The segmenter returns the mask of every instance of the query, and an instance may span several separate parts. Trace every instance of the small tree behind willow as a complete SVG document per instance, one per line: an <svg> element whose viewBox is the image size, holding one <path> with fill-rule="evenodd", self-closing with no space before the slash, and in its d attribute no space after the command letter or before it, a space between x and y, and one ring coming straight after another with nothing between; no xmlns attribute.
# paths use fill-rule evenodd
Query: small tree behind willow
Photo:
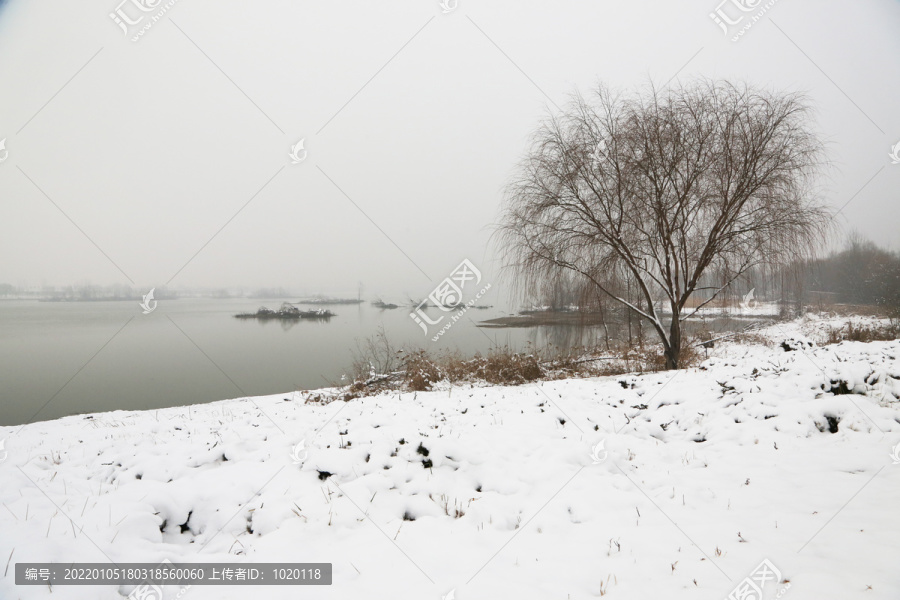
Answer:
<svg viewBox="0 0 900 600"><path fill-rule="evenodd" d="M674 89L618 95L601 86L589 100L578 94L560 114L549 116L534 133L531 147L508 188L498 235L505 266L512 269L521 292L532 293L569 274L618 302L648 322L663 343L667 369L678 368L682 341L682 324L748 270L761 265L782 265L811 255L829 226L830 216L815 194L815 181L824 158L823 146L813 130L809 106L803 96L701 79ZM726 276L714 286L701 284L702 274L713 270ZM637 296L622 294L623 283L635 291Z"/></svg>

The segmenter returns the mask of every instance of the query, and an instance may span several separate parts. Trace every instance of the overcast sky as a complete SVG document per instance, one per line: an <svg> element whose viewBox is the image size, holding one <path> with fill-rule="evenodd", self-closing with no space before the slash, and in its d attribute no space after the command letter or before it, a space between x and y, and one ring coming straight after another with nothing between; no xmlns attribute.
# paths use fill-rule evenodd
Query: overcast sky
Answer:
<svg viewBox="0 0 900 600"><path fill-rule="evenodd" d="M0 2L0 135L9 154L0 165L0 281L16 284L122 283L140 288L163 286L283 286L315 293L354 293L360 280L370 294L426 294L465 257L493 278L496 266L488 243L504 186L538 118L576 88L586 90L599 80L618 88L699 75L735 78L811 94L835 169L826 188L830 204L843 209L844 227L859 229L881 244L900 250L900 167L888 157L900 137L900 1L891 0L848 3L835 0L779 0L735 43L709 18L719 0L661 1L448 1L446 14L438 1L322 2L283 0L256 2L178 0L136 43L129 39L165 5L143 13L129 0L119 8L128 18L145 17L125 34L110 16L119 0ZM302 137L308 155L293 165L288 152ZM750 20L728 0L721 11Z"/></svg>

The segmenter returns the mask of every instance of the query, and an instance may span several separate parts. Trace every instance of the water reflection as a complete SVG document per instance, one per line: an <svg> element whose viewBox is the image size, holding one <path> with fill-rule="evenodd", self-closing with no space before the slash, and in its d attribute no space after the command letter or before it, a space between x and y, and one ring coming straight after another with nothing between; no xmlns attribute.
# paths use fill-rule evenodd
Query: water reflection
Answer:
<svg viewBox="0 0 900 600"><path fill-rule="evenodd" d="M489 352L492 347L505 346L515 350L604 346L608 335L611 342L637 335L637 325L617 322L601 326L580 327L576 324L523 328L478 328L475 322L509 315L501 309L470 311L434 343L409 316L408 306L386 311L366 304L324 306L336 314L330 319L259 320L233 318L236 313L256 311L261 304L278 307L283 299L183 299L160 301L156 310L144 316L137 302L93 302L41 303L33 301L0 301L0 381L4 382L0 402L0 426L24 423L44 404L37 421L73 414L121 409L150 409L255 395L289 393L293 390L318 388L338 381L350 371L356 344L383 329L394 347L424 348L435 352L456 351L466 356ZM688 333L701 328L715 332L744 326L751 321L731 318L689 322ZM644 327L645 340L655 341L653 332Z"/></svg>

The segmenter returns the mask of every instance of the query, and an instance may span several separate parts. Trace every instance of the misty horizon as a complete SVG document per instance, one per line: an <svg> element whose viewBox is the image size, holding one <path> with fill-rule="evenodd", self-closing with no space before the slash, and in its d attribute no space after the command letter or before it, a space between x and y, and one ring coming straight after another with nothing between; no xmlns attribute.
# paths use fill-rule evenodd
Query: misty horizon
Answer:
<svg viewBox="0 0 900 600"><path fill-rule="evenodd" d="M310 294L353 295L360 280L371 295L424 295L464 258L473 261L489 281L502 282L496 248L489 242L507 185L540 118L558 112L576 90L587 94L598 81L624 92L651 83L661 87L704 77L730 78L809 95L833 166L819 187L843 232L859 230L875 242L896 252L900 206L895 197L900 170L891 164L890 149L900 140L898 38L900 3L881 0L843 15L846 35L839 42L814 34L843 6L831 1L811 7L776 2L738 43L731 42L711 19L708 2L611 6L573 2L549 8L536 4L466 5L444 15L437 4L326 6L281 5L270 20L249 7L175 4L135 43L109 16L111 7L93 2L94 9L57 5L53 20L14 0L0 6L0 56L28 56L28 63L0 59L0 81L17 93L4 95L0 131L8 157L0 166L0 218L15 225L0 239L0 281L15 285L128 284L137 289L179 285L187 288L288 287ZM301 139L303 160L294 165L291 156Z"/></svg>

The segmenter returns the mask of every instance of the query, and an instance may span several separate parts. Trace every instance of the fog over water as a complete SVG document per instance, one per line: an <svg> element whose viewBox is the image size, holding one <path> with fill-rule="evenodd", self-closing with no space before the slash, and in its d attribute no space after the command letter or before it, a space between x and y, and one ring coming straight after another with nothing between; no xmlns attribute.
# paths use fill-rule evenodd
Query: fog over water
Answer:
<svg viewBox="0 0 900 600"><path fill-rule="evenodd" d="M117 3L97 0L82 3L6 1L0 11L0 139L5 138L9 158L0 165L0 221L8 224L0 241L0 281L20 285L91 283L149 287L284 286L312 293L354 294L362 281L368 294L424 296L464 258L472 259L492 282L497 279L495 253L488 243L504 186L538 118L577 88L585 91L597 81L627 89L651 80L660 85L698 75L739 79L810 93L835 166L822 189L835 209L844 205L841 222L896 250L900 170L887 155L900 138L900 37L900 1L884 0L848 5L834 1L775 3L738 43L731 42L710 17L715 2L461 2L446 15L438 2L352 3L275 2L266 4L177 2L135 43L109 18ZM302 138L307 157L293 165L288 152ZM837 18L841 21L841 39L826 34Z"/></svg>

